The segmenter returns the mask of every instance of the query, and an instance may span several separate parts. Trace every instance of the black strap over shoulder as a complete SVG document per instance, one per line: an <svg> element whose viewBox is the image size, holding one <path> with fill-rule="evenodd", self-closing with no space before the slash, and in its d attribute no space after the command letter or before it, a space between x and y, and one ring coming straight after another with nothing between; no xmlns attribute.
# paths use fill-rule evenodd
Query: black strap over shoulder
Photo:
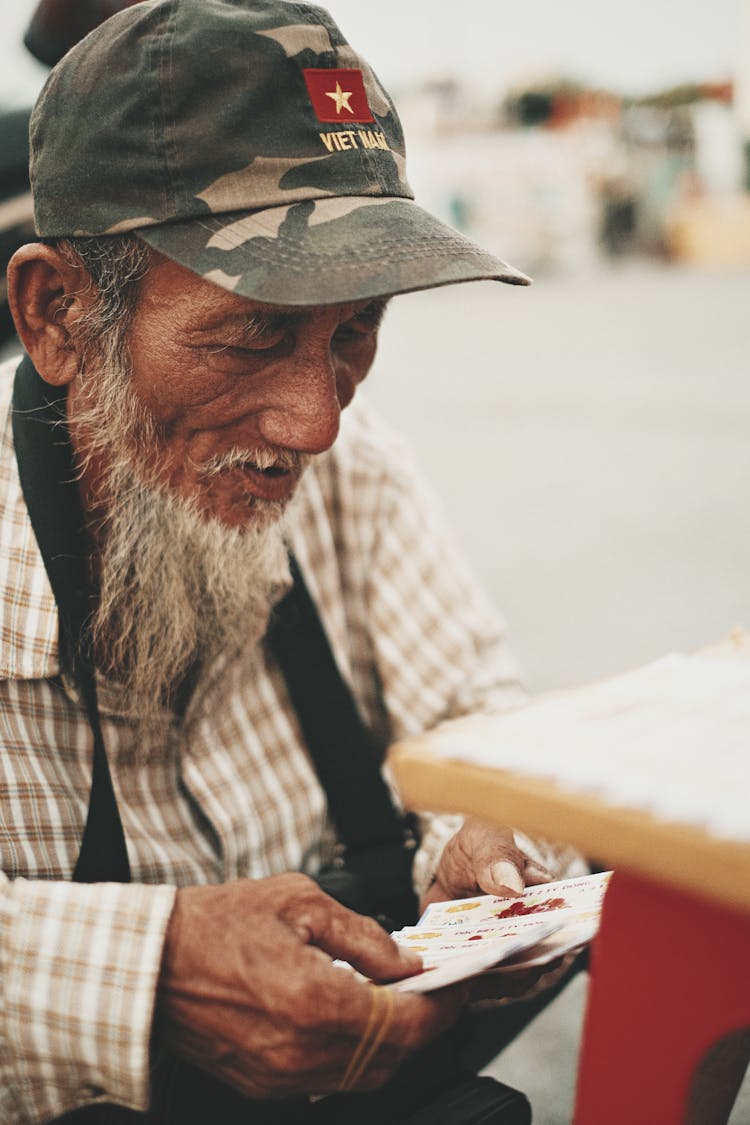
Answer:
<svg viewBox="0 0 750 1125"><path fill-rule="evenodd" d="M328 799L329 809L347 853L339 858L340 877L333 870L321 884L339 900L361 912L379 915L387 929L416 921L418 906L412 887L411 871L415 842L411 819L403 817L396 809L381 770L382 751L361 718L350 689L343 678L295 557L289 558L294 585L275 610L267 639L282 671L314 766Z"/></svg>
<svg viewBox="0 0 750 1125"><path fill-rule="evenodd" d="M87 540L73 454L64 419L65 390L51 387L41 379L27 356L16 371L13 394L13 434L22 490L59 612L61 664L77 685L83 697L94 738L91 793L82 844L72 879L79 882L130 882L130 869L123 830L109 769L99 719L93 659L88 642L88 622L90 607Z"/></svg>
<svg viewBox="0 0 750 1125"><path fill-rule="evenodd" d="M410 876L413 843L381 774L379 748L361 718L353 698L339 670L315 606L297 564L292 557L293 587L274 611L268 642L281 668L311 756L328 799L331 814L347 850L346 867L359 873L375 896L372 910L410 921L416 910ZM98 712L93 658L89 643L88 622L91 604L85 528L72 450L65 422L65 391L46 385L26 356L16 372L13 397L13 430L21 483L29 514L60 614L62 662L81 690L94 737L93 774L88 816L74 877L77 882L129 881L130 873L125 840L107 761Z"/></svg>
<svg viewBox="0 0 750 1125"><path fill-rule="evenodd" d="M269 643L280 665L307 744L326 792L342 793L341 805L334 814L340 834L351 850L399 841L403 838L402 822L395 810L389 793L380 773L380 751L372 735L364 726L350 691L335 663L315 605L306 586L296 558L289 559L294 585L276 609L269 634ZM381 782L374 786L372 780L374 771Z"/></svg>

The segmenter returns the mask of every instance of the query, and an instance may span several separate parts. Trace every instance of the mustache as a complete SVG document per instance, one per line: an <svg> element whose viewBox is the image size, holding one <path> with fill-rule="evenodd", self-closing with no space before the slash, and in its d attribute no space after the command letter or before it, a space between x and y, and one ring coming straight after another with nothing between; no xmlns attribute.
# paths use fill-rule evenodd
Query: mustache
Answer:
<svg viewBox="0 0 750 1125"><path fill-rule="evenodd" d="M312 455L282 448L260 448L250 449L239 447L234 447L223 453L214 455L197 467L203 478L210 478L235 468L242 468L249 465L256 469L263 471L275 470L281 472L297 471L301 472L310 462Z"/></svg>

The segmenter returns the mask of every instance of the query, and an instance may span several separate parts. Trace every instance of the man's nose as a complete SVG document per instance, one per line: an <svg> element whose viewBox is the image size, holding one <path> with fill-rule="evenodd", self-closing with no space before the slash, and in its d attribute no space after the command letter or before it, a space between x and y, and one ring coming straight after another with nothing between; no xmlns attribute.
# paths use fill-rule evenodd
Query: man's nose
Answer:
<svg viewBox="0 0 750 1125"><path fill-rule="evenodd" d="M341 409L337 391L335 372L327 342L324 346L295 354L282 363L271 401L261 412L257 423L261 436L269 444L311 454L321 453L331 447L338 435Z"/></svg>

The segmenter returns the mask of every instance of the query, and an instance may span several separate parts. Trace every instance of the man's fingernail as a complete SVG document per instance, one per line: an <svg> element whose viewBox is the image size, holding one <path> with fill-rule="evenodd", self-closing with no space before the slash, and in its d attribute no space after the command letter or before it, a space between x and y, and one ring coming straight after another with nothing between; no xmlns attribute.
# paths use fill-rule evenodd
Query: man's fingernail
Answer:
<svg viewBox="0 0 750 1125"><path fill-rule="evenodd" d="M498 886L503 886L519 894L523 892L525 888L524 880L515 865L508 861L499 861L491 866L491 874L493 882Z"/></svg>
<svg viewBox="0 0 750 1125"><path fill-rule="evenodd" d="M399 947L401 959L411 967L413 966L414 971L418 971L422 966L422 958L418 953Z"/></svg>

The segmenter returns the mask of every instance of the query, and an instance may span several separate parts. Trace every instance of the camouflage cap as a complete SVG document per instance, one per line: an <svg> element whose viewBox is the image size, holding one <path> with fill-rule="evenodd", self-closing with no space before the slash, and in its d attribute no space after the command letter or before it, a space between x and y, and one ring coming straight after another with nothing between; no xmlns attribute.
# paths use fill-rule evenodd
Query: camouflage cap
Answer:
<svg viewBox="0 0 750 1125"><path fill-rule="evenodd" d="M68 53L52 71L34 109L31 124L31 176L37 232L40 236L110 235L134 231L154 248L214 283L245 297L277 304L321 304L360 299L481 278L524 284L529 279L417 206L406 178L403 134L394 105L366 62L355 54L325 9L281 0L146 0L108 19Z"/></svg>

